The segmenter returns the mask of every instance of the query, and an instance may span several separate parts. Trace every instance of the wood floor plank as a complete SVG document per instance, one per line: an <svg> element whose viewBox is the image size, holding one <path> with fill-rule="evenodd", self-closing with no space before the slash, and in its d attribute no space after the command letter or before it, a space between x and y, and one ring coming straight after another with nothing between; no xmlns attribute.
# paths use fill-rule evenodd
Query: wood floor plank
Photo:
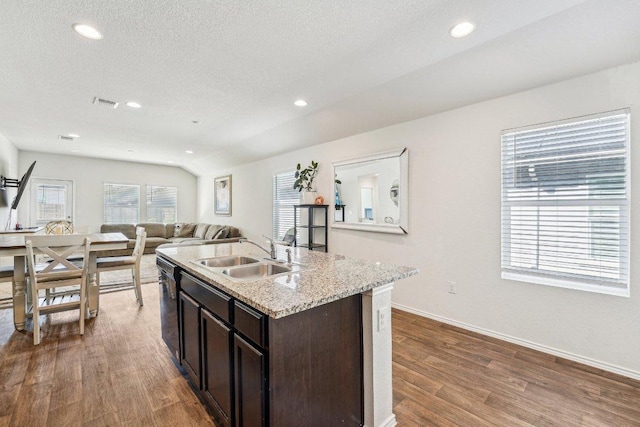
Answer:
<svg viewBox="0 0 640 427"><path fill-rule="evenodd" d="M406 399L396 406L394 409L398 422L398 427L457 427L458 425L432 411L427 407L412 400Z"/></svg>
<svg viewBox="0 0 640 427"><path fill-rule="evenodd" d="M437 397L453 405L494 425L503 425L513 427L531 427L531 424L509 414L504 412L498 411L491 407L486 405L484 401L477 400L473 394L445 385L434 395Z"/></svg>

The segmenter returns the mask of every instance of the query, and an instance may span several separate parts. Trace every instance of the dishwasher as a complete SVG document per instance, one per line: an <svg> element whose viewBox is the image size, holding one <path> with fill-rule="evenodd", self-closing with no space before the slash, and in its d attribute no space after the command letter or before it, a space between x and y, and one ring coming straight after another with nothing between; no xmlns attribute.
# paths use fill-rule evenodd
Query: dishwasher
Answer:
<svg viewBox="0 0 640 427"><path fill-rule="evenodd" d="M159 284L161 325L162 337L167 346L177 361L180 362L179 343L178 312L178 285L180 275L179 268L165 259L158 256L156 262L159 272Z"/></svg>

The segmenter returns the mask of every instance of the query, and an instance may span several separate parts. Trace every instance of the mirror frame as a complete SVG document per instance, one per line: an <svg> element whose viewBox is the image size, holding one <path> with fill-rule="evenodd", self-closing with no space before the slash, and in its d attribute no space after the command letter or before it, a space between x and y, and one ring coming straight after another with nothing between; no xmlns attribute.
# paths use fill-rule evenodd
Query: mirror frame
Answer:
<svg viewBox="0 0 640 427"><path fill-rule="evenodd" d="M385 159L396 157L399 159L399 205L400 219L398 224L379 224L339 222L332 220L331 228L397 234L408 234L408 222L409 206L408 199L409 191L408 187L409 181L408 158L408 152L407 148L394 150L340 161L332 162L333 168L333 176L336 177L336 167ZM335 198L332 204L334 213L332 217L335 218Z"/></svg>

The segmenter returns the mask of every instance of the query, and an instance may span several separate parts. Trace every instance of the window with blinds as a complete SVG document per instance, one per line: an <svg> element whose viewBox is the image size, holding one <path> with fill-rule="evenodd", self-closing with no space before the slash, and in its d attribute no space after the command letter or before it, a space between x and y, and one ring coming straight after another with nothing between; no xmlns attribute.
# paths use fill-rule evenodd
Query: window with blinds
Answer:
<svg viewBox="0 0 640 427"><path fill-rule="evenodd" d="M624 296L629 294L629 111L625 110L539 126L502 132L502 278Z"/></svg>
<svg viewBox="0 0 640 427"><path fill-rule="evenodd" d="M104 183L104 224L135 224L139 222L140 200L140 190L139 185L116 184L112 183Z"/></svg>
<svg viewBox="0 0 640 427"><path fill-rule="evenodd" d="M146 185L146 202L147 222L162 223L173 223L177 222L177 187Z"/></svg>
<svg viewBox="0 0 640 427"><path fill-rule="evenodd" d="M277 240L282 240L287 230L294 227L294 212L293 205L299 204L300 199L299 192L293 186L295 179L295 171L291 171L275 175L273 179L273 238Z"/></svg>

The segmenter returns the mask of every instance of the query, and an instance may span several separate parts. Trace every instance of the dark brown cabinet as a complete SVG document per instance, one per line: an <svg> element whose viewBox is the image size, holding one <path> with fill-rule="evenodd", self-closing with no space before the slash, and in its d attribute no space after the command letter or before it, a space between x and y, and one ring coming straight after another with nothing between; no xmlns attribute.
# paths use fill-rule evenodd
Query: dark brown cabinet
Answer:
<svg viewBox="0 0 640 427"><path fill-rule="evenodd" d="M217 425L227 427L330 426L335 425L357 427L363 424L363 390L361 333L362 329L362 311L360 295L354 295L275 320L217 288L181 270L179 280L178 307L180 354L179 361L210 411Z"/></svg>
<svg viewBox="0 0 640 427"><path fill-rule="evenodd" d="M266 425L266 410L265 389L266 383L264 350L260 346L264 341L266 316L234 300L230 297L186 273L182 273L180 298L181 362L190 377L201 392L215 416L217 423L225 427L258 427Z"/></svg>
<svg viewBox="0 0 640 427"><path fill-rule="evenodd" d="M183 292L180 292L179 300L180 326L181 362L198 388L200 387L200 311L198 303Z"/></svg>
<svg viewBox="0 0 640 427"><path fill-rule="evenodd" d="M236 427L252 427L265 425L265 360L264 353L237 335L234 335L234 344L235 382Z"/></svg>

